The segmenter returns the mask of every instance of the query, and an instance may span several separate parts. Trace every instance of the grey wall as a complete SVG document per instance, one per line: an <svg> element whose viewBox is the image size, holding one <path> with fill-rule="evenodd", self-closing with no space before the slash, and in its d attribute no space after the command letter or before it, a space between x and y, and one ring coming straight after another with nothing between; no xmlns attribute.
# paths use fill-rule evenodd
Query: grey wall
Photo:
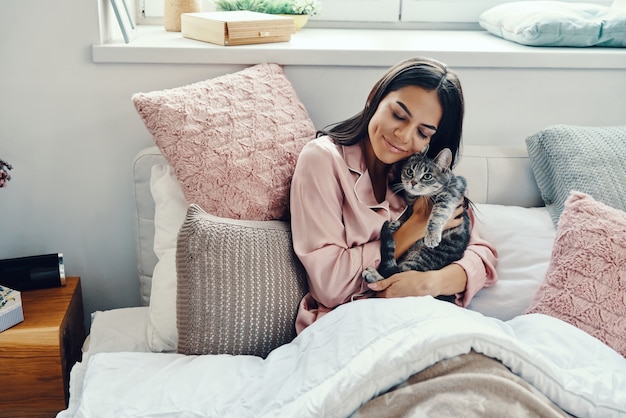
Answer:
<svg viewBox="0 0 626 418"><path fill-rule="evenodd" d="M153 143L129 99L133 93L175 87L241 69L242 65L97 64L91 61L91 46L100 40L97 2L74 0L32 0L28 2L0 0L0 157L14 164L13 178L8 187L0 190L0 259L61 251L65 254L67 274L81 276L86 313L101 309L139 305L139 296L133 235L131 162L137 151ZM590 125L626 124L626 70L602 70L457 68L463 82L467 103L465 140L475 144L491 144L503 141L522 145L525 137L548 125L559 123ZM287 66L285 70L318 128L348 116L361 107L372 84L385 69L376 67Z"/></svg>

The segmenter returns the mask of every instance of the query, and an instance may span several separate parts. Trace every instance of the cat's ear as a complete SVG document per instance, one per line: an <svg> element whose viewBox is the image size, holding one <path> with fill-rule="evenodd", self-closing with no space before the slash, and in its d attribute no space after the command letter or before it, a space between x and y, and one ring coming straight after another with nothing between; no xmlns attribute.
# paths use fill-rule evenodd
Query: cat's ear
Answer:
<svg viewBox="0 0 626 418"><path fill-rule="evenodd" d="M429 148L429 144L426 144L422 151L418 154L420 154L424 156L426 156L427 153Z"/></svg>
<svg viewBox="0 0 626 418"><path fill-rule="evenodd" d="M445 148L439 152L435 159L435 162L441 169L446 170L444 169L449 169L452 161L452 154L450 149L449 148Z"/></svg>

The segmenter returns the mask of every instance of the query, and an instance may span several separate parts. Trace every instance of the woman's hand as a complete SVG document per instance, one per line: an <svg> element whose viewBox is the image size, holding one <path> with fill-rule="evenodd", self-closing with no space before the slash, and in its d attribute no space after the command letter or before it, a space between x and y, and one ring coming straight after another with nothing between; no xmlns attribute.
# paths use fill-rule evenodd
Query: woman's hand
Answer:
<svg viewBox="0 0 626 418"><path fill-rule="evenodd" d="M461 225L463 221L463 220L462 216L465 209L462 201L457 207L451 218L449 219L448 220L444 226L444 230L450 229Z"/></svg>
<svg viewBox="0 0 626 418"><path fill-rule="evenodd" d="M386 279L373 283L368 284L369 288L377 292L379 297L392 298L390 297L424 296L429 295L434 297L442 295L451 295L464 292L467 282L467 276L465 271L460 265L453 263L439 270L427 271L428 272L410 271L398 273Z"/></svg>

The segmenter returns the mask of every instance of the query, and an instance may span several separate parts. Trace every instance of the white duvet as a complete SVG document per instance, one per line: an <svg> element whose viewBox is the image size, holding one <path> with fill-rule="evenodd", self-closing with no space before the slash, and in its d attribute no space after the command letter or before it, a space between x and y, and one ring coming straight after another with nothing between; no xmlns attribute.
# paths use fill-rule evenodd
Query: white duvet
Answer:
<svg viewBox="0 0 626 418"><path fill-rule="evenodd" d="M364 403L418 372L444 359L475 351L497 359L534 386L567 412L578 417L609 417L626 416L626 359L593 337L559 320L543 315L524 315L505 322L428 297L360 300L341 306L309 327L291 343L277 349L265 360L250 356L186 356L175 354L138 353L102 353L93 355L73 368L70 405L59 417L343 417L351 414Z"/></svg>

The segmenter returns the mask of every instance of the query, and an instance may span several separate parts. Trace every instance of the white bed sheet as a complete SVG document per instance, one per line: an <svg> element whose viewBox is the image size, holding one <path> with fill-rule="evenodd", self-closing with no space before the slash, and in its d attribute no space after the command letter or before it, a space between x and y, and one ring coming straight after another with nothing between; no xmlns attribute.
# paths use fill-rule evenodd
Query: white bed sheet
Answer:
<svg viewBox="0 0 626 418"><path fill-rule="evenodd" d="M70 374L70 397L68 409L60 412L58 416L73 416L67 414L76 408L78 400L82 397L83 382L89 358L100 353L111 353L134 352L147 353L151 352L146 335L149 313L148 307L132 307L93 312L91 316L91 325L90 332L83 346L82 360L74 365Z"/></svg>
<svg viewBox="0 0 626 418"><path fill-rule="evenodd" d="M101 353L90 355L88 370L79 365L73 373L73 382L80 375L81 392L72 391L73 403L58 417L139 417L174 416L258 417L262 416L347 417L363 403L438 361L474 350L497 359L568 412L578 417L621 417L626 415L626 359L586 333L557 319L541 315L524 315L505 322L428 297L390 300L371 299L343 305L308 328L293 342L277 349L266 359L249 356L187 356L176 354L132 353Z"/></svg>

